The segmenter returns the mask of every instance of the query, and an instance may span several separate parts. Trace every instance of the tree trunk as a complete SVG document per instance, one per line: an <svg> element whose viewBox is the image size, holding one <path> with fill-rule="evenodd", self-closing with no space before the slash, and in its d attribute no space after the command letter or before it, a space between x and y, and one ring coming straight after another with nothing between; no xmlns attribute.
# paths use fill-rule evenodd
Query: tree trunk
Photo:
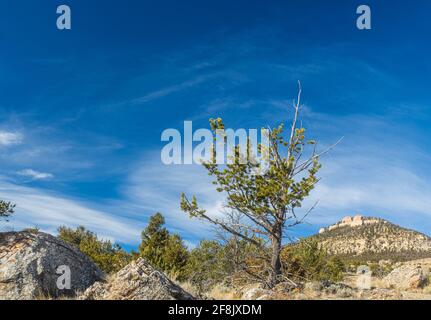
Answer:
<svg viewBox="0 0 431 320"><path fill-rule="evenodd" d="M280 281L280 277L282 273L280 256L281 250L282 229L281 226L275 226L274 234L271 238L272 243L271 264L271 268L269 278L269 282L268 284L271 289Z"/></svg>

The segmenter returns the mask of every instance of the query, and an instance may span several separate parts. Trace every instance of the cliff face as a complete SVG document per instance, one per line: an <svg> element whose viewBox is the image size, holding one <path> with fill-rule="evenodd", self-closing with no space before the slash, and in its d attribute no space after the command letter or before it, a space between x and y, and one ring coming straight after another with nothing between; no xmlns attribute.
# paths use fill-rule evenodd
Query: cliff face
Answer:
<svg viewBox="0 0 431 320"><path fill-rule="evenodd" d="M319 234L314 237L318 240L321 245L325 247L329 254L343 257L360 258L363 260L376 261L382 260L403 261L415 259L431 257L431 238L418 232L400 227L385 220L376 218L366 218L357 216L353 218L347 217L338 223L325 229L321 229Z"/></svg>

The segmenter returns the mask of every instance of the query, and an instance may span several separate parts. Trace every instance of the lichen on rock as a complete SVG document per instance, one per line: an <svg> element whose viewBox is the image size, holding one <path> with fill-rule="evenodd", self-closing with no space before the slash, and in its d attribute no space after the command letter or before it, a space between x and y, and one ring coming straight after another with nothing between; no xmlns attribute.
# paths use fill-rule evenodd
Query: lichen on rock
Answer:
<svg viewBox="0 0 431 320"><path fill-rule="evenodd" d="M43 298L57 298L63 296L74 296L88 288L95 282L103 279L104 275L96 265L86 256L77 249L51 235L40 232L14 232L0 233L0 300L27 300ZM57 282L61 274L57 274L59 266L66 266L70 272L70 289L58 287Z"/></svg>

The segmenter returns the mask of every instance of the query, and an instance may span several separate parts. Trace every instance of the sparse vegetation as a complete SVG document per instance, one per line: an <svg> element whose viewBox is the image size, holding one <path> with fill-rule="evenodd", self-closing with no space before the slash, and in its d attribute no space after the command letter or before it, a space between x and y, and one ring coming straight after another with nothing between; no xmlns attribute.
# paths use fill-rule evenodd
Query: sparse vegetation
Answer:
<svg viewBox="0 0 431 320"><path fill-rule="evenodd" d="M377 263L382 260L393 261L407 261L431 257L431 239L422 233L400 227L382 219L377 219L381 221L374 224L368 224L352 228L348 227L342 227L313 236L327 248L329 254L340 258L346 265L353 264L360 264Z"/></svg>
<svg viewBox="0 0 431 320"><path fill-rule="evenodd" d="M318 242L314 239L303 239L296 244L285 247L282 253L282 258L284 269L284 273L290 278L300 282L316 280L320 281L322 280L341 281L345 267L341 260L335 257L329 257L324 249L320 247Z"/></svg>
<svg viewBox="0 0 431 320"><path fill-rule="evenodd" d="M32 233L34 234L37 234L39 232L39 228L35 227L30 227L32 228L27 228L22 231Z"/></svg>
<svg viewBox="0 0 431 320"><path fill-rule="evenodd" d="M431 275L429 275L427 281L427 285L424 289L424 293L429 294L431 294Z"/></svg>
<svg viewBox="0 0 431 320"><path fill-rule="evenodd" d="M206 292L208 291L217 284L224 282L229 273L228 266L228 261L226 261L226 252L224 247L217 241L202 240L198 246L191 251L186 267L186 277L191 284L196 288L199 293Z"/></svg>
<svg viewBox="0 0 431 320"><path fill-rule="evenodd" d="M94 261L99 268L108 274L119 270L128 264L132 259L132 255L124 251L119 245L115 244L114 245L109 241L98 239L98 236L94 233L81 226L74 229L68 228L63 226L58 229L58 237L62 240L76 247Z"/></svg>
<svg viewBox="0 0 431 320"><path fill-rule="evenodd" d="M419 252L412 250L397 250L402 240L410 245L429 241L428 237L415 231L402 228L383 220L374 224L351 227L343 227L304 239L282 247L280 255L281 272L277 278L279 283L268 291L255 285L262 284L268 275L268 257L272 256L272 247L266 246L264 238L258 236L240 223L242 216L233 210L226 213L225 225L218 225L216 240L202 240L196 248L189 250L185 245L180 235L170 233L165 226L165 220L162 214L158 213L150 217L148 225L142 232L139 251L128 253L118 245L106 240L99 239L97 235L82 226L75 229L62 226L58 230L58 238L76 247L87 256L107 274L111 274L122 269L135 259L142 257L155 267L164 272L198 297L239 299L246 290L255 290L258 295L270 294L272 298L289 299L300 292L310 292L318 297L323 294L346 298L355 297L355 282L358 278L357 269L359 265L367 265L371 270L373 277L373 288L369 294L376 294L383 298L399 296L397 282L388 286L387 279L395 272L391 272L401 260L414 260L422 253L429 256L429 251ZM427 282L422 283L420 295L431 295L431 277L428 276ZM14 205L3 202L4 211L12 215ZM341 254L334 254L334 242L337 249L344 245L350 246ZM27 233L39 234L39 229L35 227L22 230ZM366 250L357 255L355 250L362 250L364 240L366 245ZM380 247L385 247L385 251L372 251ZM325 245L330 243L332 251L328 251ZM249 237L254 241L246 240L242 235ZM425 265L430 262L417 262ZM232 229L226 230L226 224ZM378 288L385 288L385 293Z"/></svg>

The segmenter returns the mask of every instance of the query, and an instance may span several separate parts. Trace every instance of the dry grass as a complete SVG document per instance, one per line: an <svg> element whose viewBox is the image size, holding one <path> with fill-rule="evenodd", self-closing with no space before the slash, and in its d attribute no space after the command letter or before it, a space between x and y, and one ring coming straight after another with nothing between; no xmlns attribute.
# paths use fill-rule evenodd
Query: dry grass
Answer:
<svg viewBox="0 0 431 320"><path fill-rule="evenodd" d="M215 287L210 290L207 294L209 297L218 300L240 300L241 298L241 294L235 290L222 285L216 285Z"/></svg>
<svg viewBox="0 0 431 320"><path fill-rule="evenodd" d="M375 277L373 277L372 280L372 286L373 288L386 289L390 289L390 286L388 286L388 283L381 278Z"/></svg>
<svg viewBox="0 0 431 320"><path fill-rule="evenodd" d="M199 292L191 283L186 281L187 282L176 282L177 286L178 285L186 291L190 293L196 297L201 297L203 296L209 299L224 300L239 300L241 297L240 293L233 289L220 284L221 285L217 285L210 290L206 292Z"/></svg>
<svg viewBox="0 0 431 320"><path fill-rule="evenodd" d="M56 298L48 294L40 294L36 296L34 300L39 301L59 300L76 300L76 297L66 296L61 296ZM79 294L75 295L78 296L78 295Z"/></svg>
<svg viewBox="0 0 431 320"><path fill-rule="evenodd" d="M199 296L199 294L197 290L191 283L187 281L184 282L172 281L186 291L193 295L194 296Z"/></svg>
<svg viewBox="0 0 431 320"><path fill-rule="evenodd" d="M431 294L431 275L429 275L428 278L428 282L427 286L423 289L423 292L426 294Z"/></svg>

